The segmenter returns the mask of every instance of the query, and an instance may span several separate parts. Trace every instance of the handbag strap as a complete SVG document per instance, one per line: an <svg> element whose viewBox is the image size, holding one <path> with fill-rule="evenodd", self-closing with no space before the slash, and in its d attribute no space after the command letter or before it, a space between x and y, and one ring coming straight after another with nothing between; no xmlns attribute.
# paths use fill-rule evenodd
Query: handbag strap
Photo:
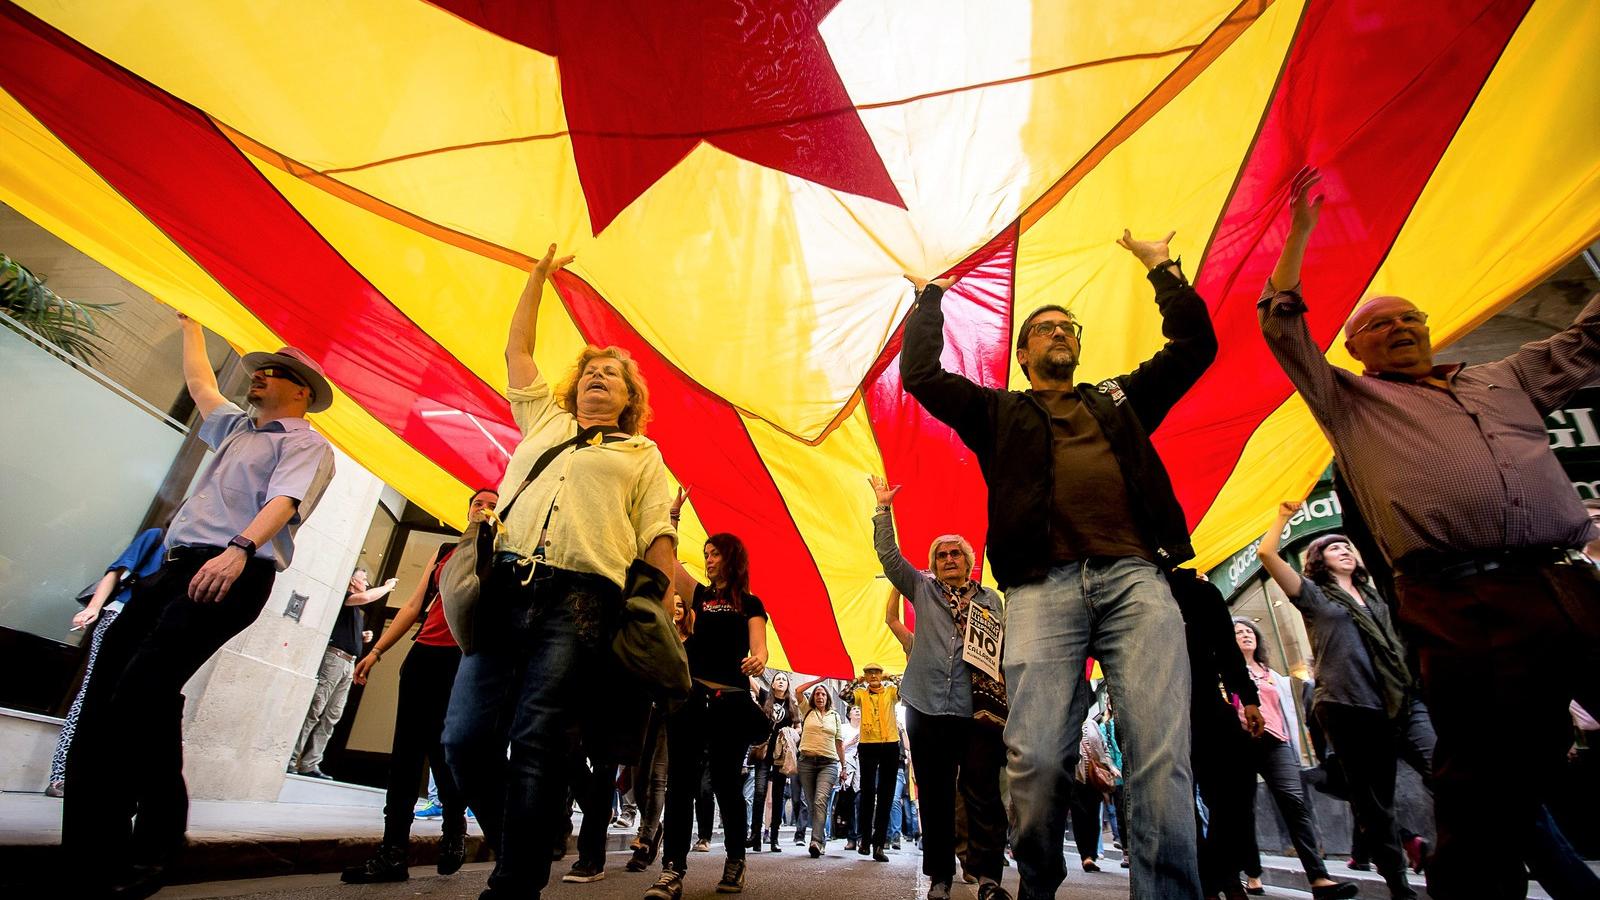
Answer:
<svg viewBox="0 0 1600 900"><path fill-rule="evenodd" d="M502 521L506 519L513 505L527 487L567 448L588 443L597 435L604 435L607 429L602 424L581 429L572 438L548 448L534 463L527 476L514 493L503 509L496 514Z"/></svg>

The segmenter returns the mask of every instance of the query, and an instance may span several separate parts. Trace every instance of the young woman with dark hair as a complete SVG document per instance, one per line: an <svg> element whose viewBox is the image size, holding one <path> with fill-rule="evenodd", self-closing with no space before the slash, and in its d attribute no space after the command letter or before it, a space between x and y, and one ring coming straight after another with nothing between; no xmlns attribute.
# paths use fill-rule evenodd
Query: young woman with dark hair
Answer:
<svg viewBox="0 0 1600 900"><path fill-rule="evenodd" d="M1430 777L1435 736L1428 713L1418 696L1389 607L1379 595L1349 541L1341 535L1320 536L1307 549L1302 573L1296 571L1278 554L1283 529L1302 505L1297 502L1281 503L1277 517L1256 551L1266 570L1300 612L1310 635L1317 671L1312 712L1338 758L1348 785L1354 818L1395 900L1416 896L1406 879L1406 856L1402 850L1394 816L1394 790L1397 761L1403 758L1426 779Z"/></svg>
<svg viewBox="0 0 1600 900"><path fill-rule="evenodd" d="M1243 743L1251 770L1262 776L1286 825L1302 867L1316 899L1356 897L1360 885L1332 880L1324 863L1301 778L1300 728L1288 677L1269 668L1268 655L1259 630L1249 618L1234 617L1235 640L1260 697L1259 710L1266 723L1262 734ZM1240 835L1245 841L1242 860L1252 888L1259 889L1262 870L1259 853L1254 837L1254 807L1255 779L1250 780L1251 801L1242 807L1249 818Z"/></svg>
<svg viewBox="0 0 1600 900"><path fill-rule="evenodd" d="M787 780L778 757L778 742L781 730L798 725L800 717L799 708L790 685L789 673L779 672L773 676L770 688L763 691L762 707L771 725L767 739L754 748L752 809L749 842L749 848L759 853L763 840L764 807L770 790L773 808L770 839L771 852L781 852L778 833Z"/></svg>
<svg viewBox="0 0 1600 900"><path fill-rule="evenodd" d="M692 695L668 722L669 759L662 874L643 895L654 900L680 900L693 823L692 808L707 766L722 818L727 859L717 889L721 893L741 893L745 881L746 823L742 784L743 760L749 748L730 717L737 714L737 702L748 703L749 677L763 673L767 662L767 613L760 599L750 592L749 556L740 538L728 533L711 534L704 546L705 572L709 584L699 583L680 566L676 566L675 583L680 595L690 598L687 611L689 637L685 644L694 684ZM688 492L680 490L671 512L676 523Z"/></svg>

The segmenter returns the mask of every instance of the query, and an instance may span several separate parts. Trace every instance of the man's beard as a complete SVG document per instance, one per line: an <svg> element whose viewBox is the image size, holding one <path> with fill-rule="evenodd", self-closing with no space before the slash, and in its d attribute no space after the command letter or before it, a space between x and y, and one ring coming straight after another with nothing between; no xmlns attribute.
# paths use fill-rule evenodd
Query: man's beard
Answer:
<svg viewBox="0 0 1600 900"><path fill-rule="evenodd" d="M1076 360L1069 350L1065 359L1053 356L1053 351L1049 351L1035 364L1041 377L1054 381L1070 381L1075 371Z"/></svg>

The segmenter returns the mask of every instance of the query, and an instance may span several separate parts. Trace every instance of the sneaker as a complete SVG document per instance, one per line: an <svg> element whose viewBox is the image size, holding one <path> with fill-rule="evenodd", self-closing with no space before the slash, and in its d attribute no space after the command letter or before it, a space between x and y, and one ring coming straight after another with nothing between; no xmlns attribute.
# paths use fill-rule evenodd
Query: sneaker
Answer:
<svg viewBox="0 0 1600 900"><path fill-rule="evenodd" d="M440 845L439 857L436 862L436 870L439 875L451 875L460 870L464 863L466 854L465 841L465 833L447 833L443 835Z"/></svg>
<svg viewBox="0 0 1600 900"><path fill-rule="evenodd" d="M605 877L602 863L591 862L580 858L561 879L564 883L591 883L601 880Z"/></svg>
<svg viewBox="0 0 1600 900"><path fill-rule="evenodd" d="M653 885L645 890L643 897L647 900L681 900L683 889L683 878L682 873L669 868L664 870Z"/></svg>
<svg viewBox="0 0 1600 900"><path fill-rule="evenodd" d="M872 857L876 862L888 862L889 858L881 844L873 848Z"/></svg>
<svg viewBox="0 0 1600 900"><path fill-rule="evenodd" d="M443 814L442 806L436 803L429 803L428 805L413 812L416 818L424 819L441 818Z"/></svg>
<svg viewBox="0 0 1600 900"><path fill-rule="evenodd" d="M729 859L725 864L722 876L716 886L716 892L721 893L743 893L745 880L745 861L741 859Z"/></svg>
<svg viewBox="0 0 1600 900"><path fill-rule="evenodd" d="M361 865L345 868L341 875L341 881L348 884L359 884L408 881L407 853L405 848L385 844L380 845L374 856Z"/></svg>
<svg viewBox="0 0 1600 900"><path fill-rule="evenodd" d="M897 838L892 841L891 846L893 850L898 850L902 849L901 839Z"/></svg>
<svg viewBox="0 0 1600 900"><path fill-rule="evenodd" d="M695 852L709 852L710 846L709 840L705 839L698 839L691 849Z"/></svg>
<svg viewBox="0 0 1600 900"><path fill-rule="evenodd" d="M822 854L823 847L818 842L812 841L809 845L809 852L812 858L819 858Z"/></svg>
<svg viewBox="0 0 1600 900"><path fill-rule="evenodd" d="M994 881L986 881L978 889L978 900L1012 900L1011 896L1002 885Z"/></svg>

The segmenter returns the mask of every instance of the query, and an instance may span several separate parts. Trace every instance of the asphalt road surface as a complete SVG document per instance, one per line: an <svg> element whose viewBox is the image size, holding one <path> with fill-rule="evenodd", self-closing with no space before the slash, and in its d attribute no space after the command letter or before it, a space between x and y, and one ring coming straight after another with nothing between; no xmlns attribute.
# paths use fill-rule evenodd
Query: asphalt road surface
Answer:
<svg viewBox="0 0 1600 900"><path fill-rule="evenodd" d="M882 863L837 849L815 861L800 848L785 847L783 854L749 854L745 897L754 900L827 900L834 898L871 898L875 900L920 900L926 896L929 881L920 873L921 854L914 850L890 851L890 862ZM483 889L491 864L471 864L453 876L439 877L429 868L413 867L411 881L393 884L352 886L339 884L337 875L311 875L173 886L156 895L159 900L191 900L220 897L272 900L384 900L423 897L433 900L475 900ZM542 893L543 900L638 900L659 873L658 867L642 874L623 871L628 853L612 853L608 859L605 879L590 884L563 884L558 878L572 864L573 855L554 867L552 885ZM1090 874L1073 870L1057 896L1059 900L1107 900L1128 897L1127 875L1112 862L1105 872ZM724 859L717 844L710 853L690 853L684 900L709 900L731 896L714 892ZM952 900L976 900L976 885L955 884ZM1013 894L1016 890L1016 869L1007 868L1003 883Z"/></svg>

